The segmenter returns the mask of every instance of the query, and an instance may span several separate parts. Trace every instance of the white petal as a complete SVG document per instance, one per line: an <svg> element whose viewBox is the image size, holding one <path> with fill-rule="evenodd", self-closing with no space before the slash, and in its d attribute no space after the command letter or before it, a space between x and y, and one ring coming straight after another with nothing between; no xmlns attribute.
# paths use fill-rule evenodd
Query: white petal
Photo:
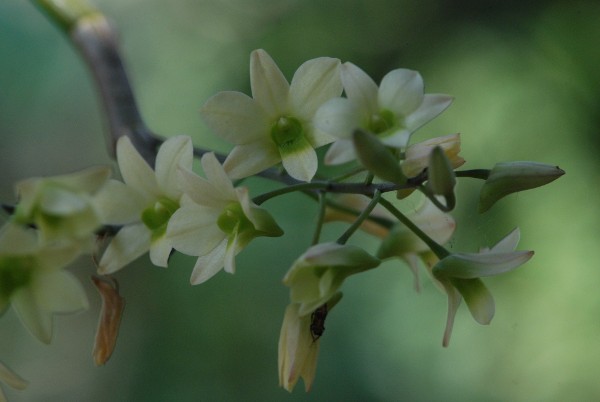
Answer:
<svg viewBox="0 0 600 402"><path fill-rule="evenodd" d="M305 136L313 148L316 149L318 148L336 141L337 138L330 135L314 127L311 123L307 123L306 127Z"/></svg>
<svg viewBox="0 0 600 402"><path fill-rule="evenodd" d="M449 277L467 279L497 275L513 270L525 263L533 256L534 251L515 251L508 253L497 253L493 252L481 253L458 253L452 254L439 262L433 269L434 274L438 277Z"/></svg>
<svg viewBox="0 0 600 402"><path fill-rule="evenodd" d="M305 146L287 154L283 154L282 157L283 166L290 176L300 181L310 182L316 173L318 166L318 161L316 151L310 146Z"/></svg>
<svg viewBox="0 0 600 402"><path fill-rule="evenodd" d="M152 241L149 252L149 256L152 263L156 266L163 267L167 267L169 258L172 248L170 241L164 236L159 238Z"/></svg>
<svg viewBox="0 0 600 402"><path fill-rule="evenodd" d="M275 117L284 113L287 109L289 85L282 73L273 60L265 50L259 49L251 52L250 73L251 86L253 97L265 111L268 117Z"/></svg>
<svg viewBox="0 0 600 402"><path fill-rule="evenodd" d="M269 139L266 141L235 146L229 154L223 166L228 175L233 179L240 179L254 175L276 164L281 161L281 157L275 144Z"/></svg>
<svg viewBox="0 0 600 402"><path fill-rule="evenodd" d="M375 114L378 110L378 86L364 71L355 65L349 62L345 62L341 67L341 74L344 90L348 98L358 105L359 109L365 112L369 115Z"/></svg>
<svg viewBox="0 0 600 402"><path fill-rule="evenodd" d="M124 181L128 185L141 192L145 199L149 200L159 196L158 187L155 174L152 169L141 156L132 144L129 138L125 136L121 136L117 143L117 159L120 171Z"/></svg>
<svg viewBox="0 0 600 402"><path fill-rule="evenodd" d="M235 193L233 185L230 178L227 175L223 167L219 162L213 152L203 155L201 162L204 171L209 182L211 182L215 188L221 193L221 197L225 199L235 199Z"/></svg>
<svg viewBox="0 0 600 402"><path fill-rule="evenodd" d="M444 244L449 241L456 227L455 221L451 215L445 213L435 206L429 199L425 199L418 207L414 214L410 215L409 217L418 227L439 244ZM422 251L429 249L427 246Z"/></svg>
<svg viewBox="0 0 600 402"><path fill-rule="evenodd" d="M169 222L167 229L167 236L170 240L174 248L187 255L196 256L204 255L208 253L218 245L226 235L217 227L216 222L217 216L215 216L212 210L208 210L204 208L195 206L187 206L181 208L174 213Z"/></svg>
<svg viewBox="0 0 600 402"><path fill-rule="evenodd" d="M144 224L135 224L137 225L126 226L121 229L113 239L105 251L99 264L98 272L101 274L109 274L119 270L142 255L150 249L150 232Z"/></svg>
<svg viewBox="0 0 600 402"><path fill-rule="evenodd" d="M218 93L209 99L200 110L202 116L205 122L212 131L220 137L229 142L236 145L256 141L269 135L269 125L266 113L262 108L255 100L240 92L227 91Z"/></svg>
<svg viewBox="0 0 600 402"><path fill-rule="evenodd" d="M399 129L390 135L386 135L378 137L384 145L391 147L398 148L405 148L409 142L411 133L405 129Z"/></svg>
<svg viewBox="0 0 600 402"><path fill-rule="evenodd" d="M419 263L421 260L417 253L408 253L402 257L408 266L414 277L413 285L416 292L420 292L420 288L421 288L420 284L419 273Z"/></svg>
<svg viewBox="0 0 600 402"><path fill-rule="evenodd" d="M46 344L50 343L52 336L52 314L42 309L37 302L35 293L31 287L26 287L18 290L14 293L11 299L12 305L19 318L23 324L37 339Z"/></svg>
<svg viewBox="0 0 600 402"><path fill-rule="evenodd" d="M193 286L204 282L211 278L223 268L224 264L227 243L227 239L223 239L223 241L208 254L204 256L199 257L193 270L190 281Z"/></svg>
<svg viewBox="0 0 600 402"><path fill-rule="evenodd" d="M352 140L340 139L332 144L325 156L325 164L330 165L337 165L345 163L356 159L356 155L353 144Z"/></svg>
<svg viewBox="0 0 600 402"><path fill-rule="evenodd" d="M162 144L157 154L155 166L156 178L159 187L162 193L173 200L178 200L181 195L181 191L178 187L177 180L177 172L180 167L184 169L192 170L193 156L193 146L190 136L177 136L169 139Z"/></svg>
<svg viewBox="0 0 600 402"><path fill-rule="evenodd" d="M385 75L380 85L378 99L380 108L389 110L402 116L407 116L416 110L423 101L424 91L424 86L422 78L418 72L412 70L402 69L396 69Z"/></svg>
<svg viewBox="0 0 600 402"><path fill-rule="evenodd" d="M343 139L351 139L353 131L358 128L362 127L362 120L366 121L366 116L364 116L357 103L345 98L333 98L322 105L317 111L313 120L314 128L336 138Z"/></svg>
<svg viewBox="0 0 600 402"><path fill-rule="evenodd" d="M293 114L306 120L310 120L318 108L326 101L332 98L340 96L342 92L342 84L339 71L340 61L337 59L325 57L321 57L307 61L301 65L295 73L290 86L289 93L290 106L293 110Z"/></svg>
<svg viewBox="0 0 600 402"><path fill-rule="evenodd" d="M254 225L255 229L261 233L256 235L274 237L281 236L284 232L277 224L268 211L258 206L251 201L247 187L237 187L236 191L240 204L244 213L250 222Z"/></svg>
<svg viewBox="0 0 600 402"><path fill-rule="evenodd" d="M235 257L240 250L238 250L239 245L238 244L238 237L236 233L232 238L228 240L225 253L224 264L224 269L226 273L234 274L236 266L235 263Z"/></svg>
<svg viewBox="0 0 600 402"><path fill-rule="evenodd" d="M43 192L39 201L39 205L43 211L53 215L64 216L80 213L89 207L89 199L81 195L65 189L55 186L48 186Z"/></svg>
<svg viewBox="0 0 600 402"><path fill-rule="evenodd" d="M119 181L115 180L110 180L94 197L92 201L101 222L105 224L121 225L134 222L139 221L142 211L146 207L144 199L139 192Z"/></svg>
<svg viewBox="0 0 600 402"><path fill-rule="evenodd" d="M54 247L45 247L40 250L37 255L36 261L40 269L47 272L57 271L65 267L75 260L76 257L80 254L81 250L80 245L76 243L67 243Z"/></svg>
<svg viewBox="0 0 600 402"><path fill-rule="evenodd" d="M26 228L16 224L9 223L1 227L0 232L0 253L7 254L9 253L14 254L34 254L38 251L40 244L37 230L30 228Z"/></svg>
<svg viewBox="0 0 600 402"><path fill-rule="evenodd" d="M179 183L181 188L187 196L194 202L205 207L218 208L222 207L225 201L222 197L222 194L217 190L213 184L191 171L183 169L179 169Z"/></svg>
<svg viewBox="0 0 600 402"><path fill-rule="evenodd" d="M518 227L517 227L495 245L491 249L492 252L499 253L504 253L511 252L515 250L519 242L520 238L520 231Z"/></svg>
<svg viewBox="0 0 600 402"><path fill-rule="evenodd" d="M444 281L442 283L447 293L448 299L448 305L447 318L446 325L443 338L443 346L445 347L449 346L449 344L453 328L455 317L461 301L462 301L462 297L458 291L448 282Z"/></svg>
<svg viewBox="0 0 600 402"><path fill-rule="evenodd" d="M61 184L70 189L71 189L92 194L102 187L110 177L111 173L111 168L107 166L99 166L85 169L81 171L70 174L48 178L53 182Z"/></svg>
<svg viewBox="0 0 600 402"><path fill-rule="evenodd" d="M425 94L421 105L416 110L406 117L405 123L407 127L412 133L433 119L449 107L453 100L452 96L445 95Z"/></svg>
<svg viewBox="0 0 600 402"><path fill-rule="evenodd" d="M460 279L458 280L453 280L452 282L461 294L469 309L473 318L480 324L484 325L488 325L493 318L495 311L495 303L491 294L484 284L480 279Z"/></svg>
<svg viewBox="0 0 600 402"><path fill-rule="evenodd" d="M87 309L89 304L84 288L77 278L67 271L62 270L60 271L40 274L35 280L34 289L38 303L45 311L56 313L72 313Z"/></svg>

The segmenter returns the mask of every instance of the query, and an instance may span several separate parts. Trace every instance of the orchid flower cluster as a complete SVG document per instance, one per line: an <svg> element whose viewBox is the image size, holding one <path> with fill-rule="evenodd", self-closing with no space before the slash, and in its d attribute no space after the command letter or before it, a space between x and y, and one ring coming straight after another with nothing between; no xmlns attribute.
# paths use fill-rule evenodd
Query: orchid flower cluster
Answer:
<svg viewBox="0 0 600 402"><path fill-rule="evenodd" d="M456 170L466 162L461 156L459 133L417 142L411 140L416 131L450 106L453 97L441 94L425 94L423 80L419 72L398 68L385 75L379 85L355 64L324 56L302 63L289 83L268 53L257 49L250 55L251 96L233 91L219 92L201 107L202 118L214 133L234 146L225 158L208 151L196 152L189 136L175 136L164 141L157 152L153 169L125 135L116 144L116 157L121 179L112 179L110 167L98 167L62 176L28 179L16 185L18 199L0 233L0 312L12 306L25 327L40 341L51 342L53 314L78 312L88 307L87 295L79 282L66 268L82 255L99 256L95 283L104 301L93 354L97 364L104 364L113 350L124 305L113 275L147 252L153 265L167 267L173 251L198 257L191 271L191 285L200 285L222 270L233 275L236 269L236 257L255 237L279 237L285 233L262 203L296 191L315 201L315 236L305 252L294 261L282 281L290 290L290 301L284 315L279 342L279 384L290 392L301 377L309 391L315 376L320 339L324 334L326 318L342 299L342 285L348 277L379 267L383 260L396 259L407 265L414 274L414 287L420 288L419 271L423 268L446 296L449 310L442 345L448 346L456 312L463 299L476 322L488 325L494 316L494 300L481 278L511 271L531 259L533 252L516 250L520 235L517 228L493 246L474 253L450 252L444 247L457 227L450 212L456 204L455 185L458 177L483 179L479 207L483 213L505 195L547 184L565 173L559 167L531 162L499 163L490 170ZM278 189L252 197L243 180L268 171L276 173L268 176L282 184ZM369 251L347 242L359 229L379 240L379 249ZM349 223L338 239L321 240L321 227L332 221ZM26 382L0 363L0 381L21 389ZM348 172L334 178L319 175L320 164L339 165ZM419 208L405 215L399 205L407 198L419 200ZM192 171L194 155L201 155L202 175ZM327 146L322 155L315 150Z"/></svg>

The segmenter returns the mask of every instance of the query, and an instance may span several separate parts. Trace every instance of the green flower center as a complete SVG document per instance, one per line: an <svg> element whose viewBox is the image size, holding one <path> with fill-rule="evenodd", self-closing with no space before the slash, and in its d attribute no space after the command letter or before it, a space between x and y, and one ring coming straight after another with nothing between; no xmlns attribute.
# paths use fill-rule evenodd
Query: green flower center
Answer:
<svg viewBox="0 0 600 402"><path fill-rule="evenodd" d="M218 216L217 223L218 227L227 235L231 235L249 230L254 230L254 226L250 220L246 216L239 202L232 202L225 207L222 213Z"/></svg>
<svg viewBox="0 0 600 402"><path fill-rule="evenodd" d="M371 132L375 134L381 134L385 135L386 132L396 127L402 126L404 122L403 123L402 119L394 115L395 114L388 110L383 110L378 113L372 115L369 120L368 127Z"/></svg>
<svg viewBox="0 0 600 402"><path fill-rule="evenodd" d="M278 118L271 128L271 138L279 148L286 148L304 139L304 134L303 127L299 120L293 117L282 116Z"/></svg>
<svg viewBox="0 0 600 402"><path fill-rule="evenodd" d="M167 225L170 218L179 207L179 203L165 197L162 197L152 205L146 208L142 213L141 220L152 233L152 240L163 236L166 231Z"/></svg>
<svg viewBox="0 0 600 402"><path fill-rule="evenodd" d="M35 265L35 259L30 256L6 256L1 258L0 259L0 300L7 299L17 290L28 285L31 281L33 269Z"/></svg>

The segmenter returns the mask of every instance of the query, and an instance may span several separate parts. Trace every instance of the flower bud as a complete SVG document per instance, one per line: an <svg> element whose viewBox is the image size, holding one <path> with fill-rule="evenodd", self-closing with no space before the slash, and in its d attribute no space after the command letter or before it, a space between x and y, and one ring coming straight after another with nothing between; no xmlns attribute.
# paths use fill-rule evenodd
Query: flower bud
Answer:
<svg viewBox="0 0 600 402"><path fill-rule="evenodd" d="M431 152L436 146L440 146L450 161L451 165L455 169L463 165L466 161L459 155L461 147L460 133L443 136L434 138L421 142L410 145L405 152L405 159L402 164L403 173L408 177L413 177L420 173L428 164Z"/></svg>
<svg viewBox="0 0 600 402"><path fill-rule="evenodd" d="M376 176L387 181L398 184L402 184L406 182L406 177L403 172L398 161L386 146L379 141L376 136L367 132L360 130L356 130L353 134L353 140L356 153L361 163Z"/></svg>
<svg viewBox="0 0 600 402"><path fill-rule="evenodd" d="M480 192L479 212L482 213L490 209L495 202L509 194L542 186L551 182L563 175L566 172L556 166L533 162L523 161L511 162L499 163L494 166Z"/></svg>
<svg viewBox="0 0 600 402"><path fill-rule="evenodd" d="M455 205L454 187L456 184L456 180L454 171L450 162L444 151L440 146L436 146L431 152L428 168L428 180L427 187L434 195L443 196L446 201L446 207L445 211L449 211L453 209Z"/></svg>

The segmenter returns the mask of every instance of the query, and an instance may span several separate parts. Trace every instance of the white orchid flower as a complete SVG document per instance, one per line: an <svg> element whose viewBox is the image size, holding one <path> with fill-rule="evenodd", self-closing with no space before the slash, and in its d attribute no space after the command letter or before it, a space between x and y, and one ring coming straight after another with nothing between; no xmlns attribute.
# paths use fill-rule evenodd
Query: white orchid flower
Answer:
<svg viewBox="0 0 600 402"><path fill-rule="evenodd" d="M229 176L235 179L251 176L280 162L291 177L304 181L310 181L315 175L318 165L317 155L314 149L332 142L335 139L313 127L312 120L316 111L324 102L341 94L342 86L339 74L339 59L322 57L310 60L300 66L289 84L271 57L263 50L256 50L251 53L250 71L252 98L242 93L230 91L218 93L207 101L201 110L202 116L209 127L218 135L235 146L224 163L224 167Z"/></svg>
<svg viewBox="0 0 600 402"><path fill-rule="evenodd" d="M335 98L325 103L317 112L314 119L314 124L317 129L337 138L326 154L325 160L326 164L340 164L356 159L351 136L354 130L362 129L377 135L383 144L395 148L405 148L409 141L411 134L445 110L453 100L451 96L439 94L424 94L424 85L421 75L416 71L405 69L396 69L385 75L379 87L364 71L350 62L346 62L341 67L341 77L347 98Z"/></svg>
<svg viewBox="0 0 600 402"><path fill-rule="evenodd" d="M182 199L181 207L170 219L167 230L167 238L174 248L187 255L199 256L191 277L191 284L199 284L211 278L222 268L229 273L235 273L235 256L254 238L260 236L278 237L284 233L267 211L252 203L246 188L235 188L213 153L207 153L200 159L207 179L200 177L190 170L180 169L180 185L187 195Z"/></svg>
<svg viewBox="0 0 600 402"><path fill-rule="evenodd" d="M491 248L482 248L479 253L454 253L440 260L432 269L432 274L440 283L446 291L448 298L448 311L447 322L442 345L448 346L456 313L463 297L473 317L478 323L485 325L490 324L495 312L495 305L493 297L480 278L490 276L497 275L514 270L529 260L533 255L534 251L515 251L520 237L519 229L517 228Z"/></svg>
<svg viewBox="0 0 600 402"><path fill-rule="evenodd" d="M42 242L36 230L9 224L0 232L0 313L6 310L8 306L12 306L23 324L36 338L45 343L50 343L52 336L52 318L54 313L73 313L88 308L88 301L82 286L74 276L63 269L79 255L79 247L74 243L64 243L52 245Z"/></svg>
<svg viewBox="0 0 600 402"><path fill-rule="evenodd" d="M179 207L183 193L178 187L177 173L179 168L191 169L193 161L193 147L190 137L186 136L173 137L164 142L158 151L154 171L144 160L132 144L128 137L123 136L117 141L117 161L125 184L112 180L101 192L98 203L103 212L103 220L105 224L124 225L112 240L105 251L99 263L99 272L103 274L114 273L149 250L152 263L157 266L166 267L172 248L165 236L168 220Z"/></svg>

